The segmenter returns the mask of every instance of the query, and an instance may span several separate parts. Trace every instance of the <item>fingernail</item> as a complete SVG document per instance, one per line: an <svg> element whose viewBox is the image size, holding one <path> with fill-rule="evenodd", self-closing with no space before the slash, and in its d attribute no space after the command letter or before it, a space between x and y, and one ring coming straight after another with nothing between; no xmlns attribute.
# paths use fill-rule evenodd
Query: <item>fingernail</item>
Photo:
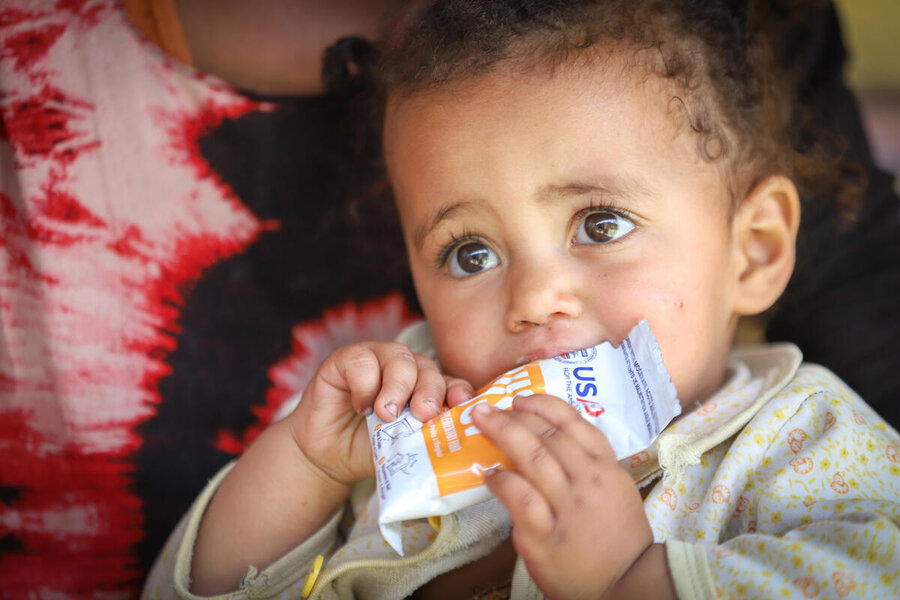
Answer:
<svg viewBox="0 0 900 600"><path fill-rule="evenodd" d="M499 469L495 466L491 466L484 471L484 478L488 478L492 477L496 475Z"/></svg>
<svg viewBox="0 0 900 600"><path fill-rule="evenodd" d="M385 405L385 409L392 417L396 418L398 414L398 410L396 405L391 403Z"/></svg>
<svg viewBox="0 0 900 600"><path fill-rule="evenodd" d="M424 404L428 407L432 414L437 415L439 414L439 411L436 400L432 398L428 398L424 400Z"/></svg>
<svg viewBox="0 0 900 600"><path fill-rule="evenodd" d="M359 411L359 415L366 417L370 415L373 411L371 407L366 407Z"/></svg>
<svg viewBox="0 0 900 600"><path fill-rule="evenodd" d="M470 398L474 397L474 391L466 384L461 382L453 385L452 387L459 390L465 397Z"/></svg>
<svg viewBox="0 0 900 600"><path fill-rule="evenodd" d="M473 412L477 412L481 414L486 415L490 413L492 409L487 403L479 403L473 408Z"/></svg>

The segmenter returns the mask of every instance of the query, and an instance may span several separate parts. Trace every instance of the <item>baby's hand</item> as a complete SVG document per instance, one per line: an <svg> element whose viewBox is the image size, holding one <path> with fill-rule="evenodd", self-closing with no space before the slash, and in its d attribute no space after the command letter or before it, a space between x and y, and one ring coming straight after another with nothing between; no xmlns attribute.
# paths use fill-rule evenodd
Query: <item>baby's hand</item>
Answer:
<svg viewBox="0 0 900 600"><path fill-rule="evenodd" d="M350 484L373 474L374 470L365 417L373 411L384 421L393 421L408 403L413 416L422 421L438 415L445 403L456 405L468 399L475 393L466 381L442 376L434 361L424 356L415 354L401 344L392 342L365 342L345 346L332 353L321 365L294 412L287 417L299 449L311 463L334 481Z"/></svg>
<svg viewBox="0 0 900 600"><path fill-rule="evenodd" d="M620 467L605 436L562 400L548 396L516 397L511 411L502 411L482 404L473 413L474 424L511 459L517 471L494 471L486 477L487 486L508 509L513 523L512 541L537 585L549 598L599 598L614 586L652 543L653 538L638 489L626 471Z"/></svg>

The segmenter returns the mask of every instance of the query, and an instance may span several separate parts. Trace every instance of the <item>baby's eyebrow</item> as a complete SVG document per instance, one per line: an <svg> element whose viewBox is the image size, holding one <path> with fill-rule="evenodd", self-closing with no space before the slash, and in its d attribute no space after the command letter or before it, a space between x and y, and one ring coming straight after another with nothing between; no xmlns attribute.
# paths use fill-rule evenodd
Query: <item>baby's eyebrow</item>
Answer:
<svg viewBox="0 0 900 600"><path fill-rule="evenodd" d="M432 217L422 224L415 228L413 235L413 239L416 249L421 251L426 237L444 220L449 218L456 213L471 206L474 203L467 201L459 201L441 207L434 213Z"/></svg>
<svg viewBox="0 0 900 600"><path fill-rule="evenodd" d="M560 185L550 184L543 186L536 191L536 198L540 201L550 201L563 197L581 196L591 194L595 194L605 197L617 198L632 201L637 201L650 195L646 187L641 180L630 180L615 179L603 184L586 182L573 182Z"/></svg>

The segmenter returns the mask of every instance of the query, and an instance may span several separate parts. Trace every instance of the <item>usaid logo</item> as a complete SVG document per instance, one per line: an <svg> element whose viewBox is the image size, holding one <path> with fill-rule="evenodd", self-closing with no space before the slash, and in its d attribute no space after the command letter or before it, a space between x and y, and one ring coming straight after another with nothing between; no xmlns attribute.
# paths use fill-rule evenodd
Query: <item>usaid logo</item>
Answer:
<svg viewBox="0 0 900 600"><path fill-rule="evenodd" d="M573 365L586 363L594 359L597 355L597 351L596 347L593 347L573 352L567 353L555 358L554 360L561 363Z"/></svg>

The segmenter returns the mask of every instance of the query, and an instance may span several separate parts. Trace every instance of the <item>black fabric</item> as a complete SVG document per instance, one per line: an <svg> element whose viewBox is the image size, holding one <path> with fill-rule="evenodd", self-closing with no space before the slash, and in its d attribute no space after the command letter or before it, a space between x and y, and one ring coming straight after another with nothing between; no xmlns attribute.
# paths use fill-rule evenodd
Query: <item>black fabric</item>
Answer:
<svg viewBox="0 0 900 600"><path fill-rule="evenodd" d="M772 313L767 333L771 341L788 340L800 345L806 360L827 366L840 376L896 428L900 423L900 261L900 199L893 188L893 175L881 171L873 162L856 99L842 79L847 56L834 6L816 11L810 21L792 30L783 38L782 55L785 64L795 77L799 97L810 106L815 124L829 129L832 149L856 160L865 170L870 186L856 220L846 224L834 210L833 197L805 198L798 248L798 264L788 289Z"/></svg>

